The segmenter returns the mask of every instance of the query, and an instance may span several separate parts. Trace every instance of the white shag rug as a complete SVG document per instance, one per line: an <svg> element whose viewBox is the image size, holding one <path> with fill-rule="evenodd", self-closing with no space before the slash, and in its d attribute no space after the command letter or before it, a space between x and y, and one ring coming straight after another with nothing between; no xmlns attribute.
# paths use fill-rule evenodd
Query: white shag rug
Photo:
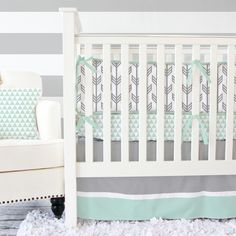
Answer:
<svg viewBox="0 0 236 236"><path fill-rule="evenodd" d="M101 221L83 220L79 220L77 228L66 228L64 224L64 218L58 220L54 218L52 214L47 213L36 210L29 213L26 218L21 224L17 234L17 236L79 236L227 236L231 236L236 235L236 219L218 221L218 220L199 219L193 220L172 220L152 219L149 221L136 222L138 221L115 221L107 222Z"/></svg>

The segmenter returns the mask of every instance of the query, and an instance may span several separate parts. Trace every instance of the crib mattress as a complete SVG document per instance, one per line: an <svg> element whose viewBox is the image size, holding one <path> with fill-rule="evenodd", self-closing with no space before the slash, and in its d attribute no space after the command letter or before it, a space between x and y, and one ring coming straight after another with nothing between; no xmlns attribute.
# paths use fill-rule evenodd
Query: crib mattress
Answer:
<svg viewBox="0 0 236 236"><path fill-rule="evenodd" d="M121 141L121 112L111 112L111 139L114 141ZM130 141L139 141L139 112L130 112L129 119L129 137ZM156 112L148 112L147 117L147 140L156 140L157 133L156 132L156 122L157 118ZM165 113L165 119L164 136L165 140L169 141L174 140L174 113ZM226 116L226 112L218 112L217 115L217 121L216 140L225 140ZM94 112L93 116L94 122L98 125L93 131L94 138L99 139L103 139L103 112ZM185 127L185 125L192 113L183 113L182 120L182 126L186 128L181 140L185 141L191 141L191 127L189 126ZM206 132L208 133L209 127L209 113L201 113L201 122ZM84 137L85 131L84 123L78 128L78 136ZM236 139L236 113L234 113L234 139ZM202 137L200 133L199 138L202 142ZM80 116L83 116L82 112Z"/></svg>

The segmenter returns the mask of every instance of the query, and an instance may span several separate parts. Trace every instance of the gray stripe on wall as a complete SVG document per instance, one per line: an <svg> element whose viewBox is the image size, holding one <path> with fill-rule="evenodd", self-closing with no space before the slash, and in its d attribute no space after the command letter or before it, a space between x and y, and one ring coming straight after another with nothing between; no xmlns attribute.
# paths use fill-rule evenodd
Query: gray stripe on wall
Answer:
<svg viewBox="0 0 236 236"><path fill-rule="evenodd" d="M43 92L43 96L48 97L62 97L63 95L63 77L61 76L42 76Z"/></svg>
<svg viewBox="0 0 236 236"><path fill-rule="evenodd" d="M28 34L26 33L22 34L12 33L10 34L0 34L0 53L3 54L62 54L62 34Z"/></svg>
<svg viewBox="0 0 236 236"><path fill-rule="evenodd" d="M180 0L176 1L170 0L162 1L164 0L128 0L121 0L117 1L113 0L102 0L98 1L90 0L49 0L51 1L45 0L38 1L26 0L22 1L18 0L10 0L6 1L0 1L0 11L34 11L38 12L43 11L58 11L58 7L76 7L80 11L217 11L236 11L236 0L200 0L196 1L192 0Z"/></svg>
<svg viewBox="0 0 236 236"><path fill-rule="evenodd" d="M88 192L106 192L128 194L148 194L171 193L184 193L204 191L210 191L214 192L221 191L236 191L236 176L178 176L172 177L124 177L120 178L116 177L104 178L77 178L77 191Z"/></svg>

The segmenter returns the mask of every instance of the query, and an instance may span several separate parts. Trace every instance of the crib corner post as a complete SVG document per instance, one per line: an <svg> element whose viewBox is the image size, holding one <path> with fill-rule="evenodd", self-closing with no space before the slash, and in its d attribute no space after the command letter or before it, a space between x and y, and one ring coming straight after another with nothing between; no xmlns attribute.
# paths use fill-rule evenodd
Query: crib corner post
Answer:
<svg viewBox="0 0 236 236"><path fill-rule="evenodd" d="M65 222L66 226L71 227L75 227L77 224L77 207L76 184L76 130L75 119L76 95L75 91L76 81L76 76L75 63L76 53L75 49L76 41L75 37L78 29L77 18L77 10L74 8L65 8L58 10L62 13L63 21L63 56L64 64L63 87L63 99L64 121L64 161L65 195Z"/></svg>

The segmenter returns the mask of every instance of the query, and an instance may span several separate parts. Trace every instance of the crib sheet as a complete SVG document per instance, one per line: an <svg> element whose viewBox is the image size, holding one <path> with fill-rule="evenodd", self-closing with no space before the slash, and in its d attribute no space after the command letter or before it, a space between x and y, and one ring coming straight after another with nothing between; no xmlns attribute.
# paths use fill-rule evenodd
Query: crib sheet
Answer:
<svg viewBox="0 0 236 236"><path fill-rule="evenodd" d="M130 141L139 141L139 114L136 112L130 112L129 119L129 137ZM118 112L111 112L111 139L118 142L121 138L121 114ZM174 140L174 113L168 112L170 113L165 113L165 126L164 135L165 140ZM147 117L147 140L156 140L156 122L157 118L155 112L148 112ZM226 113L222 112L217 113L217 130L216 136L217 140L225 140L225 135ZM93 119L95 123L96 123L98 127L94 127L93 134L94 134L94 138L99 139L103 139L103 112L95 112L93 115ZM182 138L184 142L185 141L191 141L191 126L185 127L185 126L191 115L191 113L183 113L182 120L182 126L186 128ZM201 123L208 134L209 126L209 113L201 113L200 118L201 116ZM83 137L85 133L84 123L79 127L77 135ZM236 112L234 115L234 139L236 139ZM202 137L199 133L199 140L202 141ZM82 112L79 116L85 116Z"/></svg>

